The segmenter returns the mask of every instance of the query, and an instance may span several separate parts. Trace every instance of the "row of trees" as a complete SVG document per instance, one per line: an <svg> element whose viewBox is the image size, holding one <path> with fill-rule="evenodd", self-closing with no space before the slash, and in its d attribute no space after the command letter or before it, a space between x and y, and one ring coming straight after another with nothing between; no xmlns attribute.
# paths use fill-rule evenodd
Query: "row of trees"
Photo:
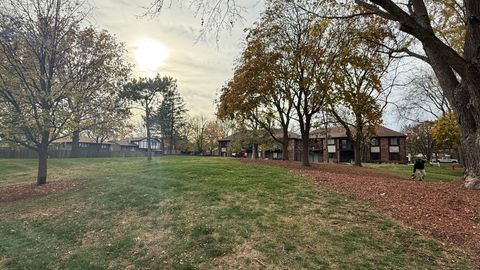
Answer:
<svg viewBox="0 0 480 270"><path fill-rule="evenodd" d="M464 183L467 188L480 189L480 96L478 95L480 82L480 17L480 1L474 0L440 0L436 1L422 0L364 0L346 1L340 0L318 1L310 1L308 6L302 1L295 0L290 2L312 15L327 19L332 19L338 24L343 25L358 18L379 18L385 20L385 24L363 24L365 28L381 29L385 27L390 34L390 38L378 43L384 52L397 58L414 58L431 67L440 86L442 92L448 101L455 116L460 132L460 145L464 159ZM221 23L217 29L230 26L242 15L237 13L239 8L239 1L231 0L218 0L212 9L208 0L194 0L195 6L199 14L208 18L227 18L227 21L221 19L211 23L207 22L206 30ZM163 1L153 1L151 10L155 13L161 9ZM318 7L326 4L331 4L328 8L318 11Z"/></svg>
<svg viewBox="0 0 480 270"><path fill-rule="evenodd" d="M429 160L433 159L438 157L433 155L442 152L445 154L451 154L453 153L460 158L461 162L463 162L462 154L459 148L460 140L460 136L458 126L457 126L453 112L448 112L434 121L425 121L417 123L412 123L407 125L403 128L403 132L407 135L407 144L408 152L413 155L418 154L422 154Z"/></svg>
<svg viewBox="0 0 480 270"><path fill-rule="evenodd" d="M408 95L402 96L400 100L394 103L400 120L408 122L403 128L403 132L407 135L407 151L413 155L422 154L429 160L436 157L433 155L440 153L454 155L463 161L460 148L460 134L455 115L449 102L443 92L438 81L428 68L421 70L416 70L416 74L405 86L408 90Z"/></svg>
<svg viewBox="0 0 480 270"><path fill-rule="evenodd" d="M131 106L142 110L144 114L143 119L148 143L147 152L148 161L152 159L151 142L152 137L160 138L162 143L161 147L165 154L187 153L200 154L212 154L214 150L218 148L218 140L225 135L224 129L217 121L208 119L203 115L192 117L188 117L185 103L178 90L176 80L171 77L158 75L153 78L148 78L144 77L128 82L120 93L120 96L128 100Z"/></svg>
<svg viewBox="0 0 480 270"><path fill-rule="evenodd" d="M218 106L218 115L220 119L234 118L243 123L250 123L249 127L254 130L258 127L265 129L283 146L284 159L288 159L288 132L292 125L292 121L296 121L302 137L303 149L308 149L310 132L315 121L323 114L330 114L346 129L348 137L355 143L355 165L361 165L360 147L369 139L369 135L381 119L391 88L381 82L391 68L391 59L380 52L380 46L391 34L382 26L386 21L376 18L363 18L343 24L337 24L330 20L315 15L330 7L327 2L323 5L310 1L270 1L261 19L255 26L248 31L247 45L235 70L233 79L222 88ZM302 151L302 163L309 166L308 151ZM283 132L283 140L273 135L279 127ZM374 41L369 43L365 37Z"/></svg>
<svg viewBox="0 0 480 270"><path fill-rule="evenodd" d="M125 46L108 32L85 25L85 19L89 14L84 2L65 0L7 0L0 3L0 122L1 138L3 142L28 148L38 153L38 165L37 184L41 185L47 183L47 168L48 150L51 143L61 138L72 136L72 157L79 156L80 134L86 134L99 144L107 140L124 137L130 132L131 126L129 122L133 111L138 108L143 109L146 132L149 139L154 135L163 138L168 146L168 152L172 154L177 146L187 151L203 153L214 148L213 141L224 135L217 128L218 124L201 117L187 119L185 104L178 91L176 81L170 77L141 78L130 80L132 66L125 60ZM150 139L147 158L151 159Z"/></svg>
<svg viewBox="0 0 480 270"><path fill-rule="evenodd" d="M148 160L152 159L151 143L152 137L152 128L156 127L160 132L167 134L172 134L177 123L177 117L181 117L185 111L183 101L178 94L176 82L172 77L162 77L158 75L154 78L142 77L138 79L134 79L125 85L120 95L135 105L139 105L139 109L144 111L143 119L145 123L147 142L147 154ZM173 98L178 96L179 99ZM158 108L154 108L160 104Z"/></svg>
<svg viewBox="0 0 480 270"><path fill-rule="evenodd" d="M182 152L186 154L203 155L214 155L218 149L218 140L228 135L230 135L228 130L225 129L224 125L215 119L209 119L202 115L188 118L180 132L181 136L184 138L184 142Z"/></svg>

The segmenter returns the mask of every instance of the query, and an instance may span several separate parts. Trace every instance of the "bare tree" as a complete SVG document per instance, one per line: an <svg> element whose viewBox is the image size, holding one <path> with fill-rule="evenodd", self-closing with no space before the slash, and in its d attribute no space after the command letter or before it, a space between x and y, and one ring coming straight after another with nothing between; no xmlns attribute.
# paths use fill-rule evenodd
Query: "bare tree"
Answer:
<svg viewBox="0 0 480 270"><path fill-rule="evenodd" d="M194 152L197 154L203 155L205 150L206 150L206 130L208 121L206 117L204 115L201 115L190 118L189 123L189 127L191 131L190 136L191 134L191 138L190 140L194 145Z"/></svg>
<svg viewBox="0 0 480 270"><path fill-rule="evenodd" d="M194 11L196 17L200 17L202 29L199 37L203 37L209 33L214 33L215 40L218 42L220 39L221 32L225 30L229 31L239 22L245 21L243 15L246 9L245 6L240 5L238 0L197 0L189 1L186 5L184 1L176 0L153 0L149 7L146 8L145 16L157 16L165 7L169 7L173 5L177 5L182 7L186 7Z"/></svg>
<svg viewBox="0 0 480 270"><path fill-rule="evenodd" d="M425 71L418 70L410 81L405 87L408 88L398 101L394 103L400 118L419 123L429 118L433 118L436 119L441 117L452 110L450 105L440 86L438 81L434 74L430 74Z"/></svg>
<svg viewBox="0 0 480 270"><path fill-rule="evenodd" d="M407 145L411 154L422 154L428 159L426 160L431 160L433 154L437 148L437 144L434 139L433 134L434 122L426 121L421 123L408 125L403 128L403 132L408 136L406 141Z"/></svg>

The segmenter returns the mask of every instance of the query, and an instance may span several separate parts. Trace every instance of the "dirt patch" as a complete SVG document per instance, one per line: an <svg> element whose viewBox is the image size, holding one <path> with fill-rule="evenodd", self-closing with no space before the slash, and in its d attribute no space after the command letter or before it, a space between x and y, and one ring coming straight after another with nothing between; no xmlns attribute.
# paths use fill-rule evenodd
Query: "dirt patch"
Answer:
<svg viewBox="0 0 480 270"><path fill-rule="evenodd" d="M67 190L71 189L84 184L86 181L53 181L43 185L29 184L25 184L11 185L3 187L0 187L0 203L6 202L10 202L26 198L39 197L45 196L50 194Z"/></svg>
<svg viewBox="0 0 480 270"><path fill-rule="evenodd" d="M404 224L413 228L423 234L429 235L446 244L462 252L478 266L480 266L480 211L480 191L468 190L464 188L458 183L439 183L414 181L380 172L373 169L363 168L337 164L315 164L307 168L302 166L300 162L262 161L243 160L244 162L265 164L289 168L294 173L315 179L320 187L327 189L334 190L365 202Z"/></svg>
<svg viewBox="0 0 480 270"><path fill-rule="evenodd" d="M255 239L249 239L242 244L234 247L232 251L226 255L213 259L214 263L215 269L268 269L267 264L263 262L266 260L263 256L262 253L254 249L254 245L257 240Z"/></svg>

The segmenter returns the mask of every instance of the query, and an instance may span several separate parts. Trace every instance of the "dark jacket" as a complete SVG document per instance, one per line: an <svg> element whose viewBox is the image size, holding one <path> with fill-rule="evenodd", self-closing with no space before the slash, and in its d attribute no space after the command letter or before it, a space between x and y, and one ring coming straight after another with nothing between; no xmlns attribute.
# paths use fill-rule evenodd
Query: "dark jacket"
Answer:
<svg viewBox="0 0 480 270"><path fill-rule="evenodd" d="M421 170L425 169L425 165L426 161L421 159L417 159L414 164L413 171L415 173L417 169Z"/></svg>

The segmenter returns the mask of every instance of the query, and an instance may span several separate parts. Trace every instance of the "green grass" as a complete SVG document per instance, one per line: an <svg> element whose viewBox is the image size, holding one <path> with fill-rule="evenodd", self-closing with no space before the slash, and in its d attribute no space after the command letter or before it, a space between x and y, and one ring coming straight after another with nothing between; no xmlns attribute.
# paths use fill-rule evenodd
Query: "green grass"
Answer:
<svg viewBox="0 0 480 270"><path fill-rule="evenodd" d="M426 176L425 181L444 182L454 181L463 175L463 170L458 164L455 170L452 170L450 164L442 164L440 167L428 165L426 167ZM372 168L394 175L410 179L413 171L413 165L411 164L407 165L403 164L382 164L364 163L363 166L368 168Z"/></svg>
<svg viewBox="0 0 480 270"><path fill-rule="evenodd" d="M0 269L256 269L471 269L469 263L435 241L421 236L357 202L336 193L319 190L313 181L295 176L286 169L239 163L230 159L185 157L156 158L150 164L141 158L119 159L81 159L49 160L50 179L85 180L86 184L79 188L47 196L0 204ZM22 160L0 160L0 186L34 181L35 162Z"/></svg>

